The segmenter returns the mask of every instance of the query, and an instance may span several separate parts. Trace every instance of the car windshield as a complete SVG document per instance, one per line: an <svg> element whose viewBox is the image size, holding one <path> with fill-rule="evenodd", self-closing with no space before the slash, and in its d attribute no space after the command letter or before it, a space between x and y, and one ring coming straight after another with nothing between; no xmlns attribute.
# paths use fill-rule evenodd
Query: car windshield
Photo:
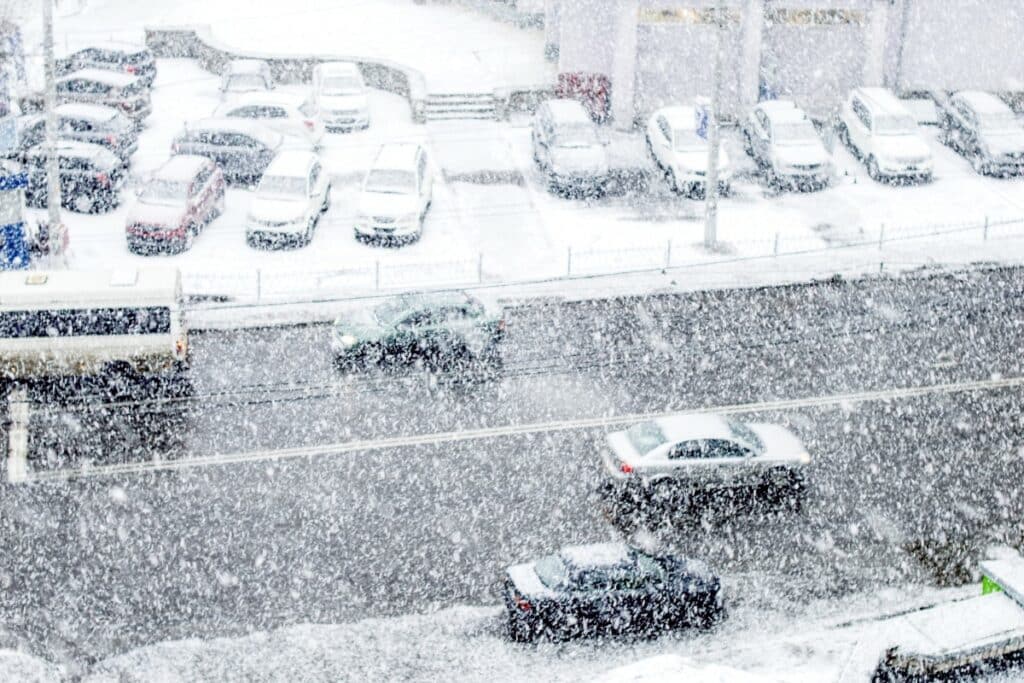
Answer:
<svg viewBox="0 0 1024 683"><path fill-rule="evenodd" d="M987 132L1019 132L1024 128L1011 110L1006 112L996 112L979 115L979 127Z"/></svg>
<svg viewBox="0 0 1024 683"><path fill-rule="evenodd" d="M645 455L666 442L667 440L664 434L658 425L652 421L638 424L626 430L626 434L630 442L636 451L641 455Z"/></svg>
<svg viewBox="0 0 1024 683"><path fill-rule="evenodd" d="M674 143L674 147L676 151L683 151L706 148L707 144L707 140L699 136L695 129L677 129L673 131Z"/></svg>
<svg viewBox="0 0 1024 683"><path fill-rule="evenodd" d="M882 135L908 135L916 132L916 123L912 117L901 115L884 115L875 117L875 132Z"/></svg>
<svg viewBox="0 0 1024 683"><path fill-rule="evenodd" d="M556 146L566 148L581 148L593 146L598 143L596 132L593 126L584 123L560 125L555 134L555 142Z"/></svg>
<svg viewBox="0 0 1024 683"><path fill-rule="evenodd" d="M745 423L734 420L727 420L728 427L735 441L746 447L757 454L763 451L763 443L754 431Z"/></svg>
<svg viewBox="0 0 1024 683"><path fill-rule="evenodd" d="M792 123L778 124L773 127L774 141L778 144L784 145L789 144L801 144L818 140L817 133L813 125L810 121L802 121Z"/></svg>
<svg viewBox="0 0 1024 683"><path fill-rule="evenodd" d="M184 181L178 181L155 179L146 184L140 195L140 200L145 203L171 205L179 205L185 202L188 195L189 183Z"/></svg>
<svg viewBox="0 0 1024 683"><path fill-rule="evenodd" d="M229 77L226 86L227 90L243 90L266 89L266 81L261 75L255 74L237 74Z"/></svg>
<svg viewBox="0 0 1024 683"><path fill-rule="evenodd" d="M302 177L288 176L264 176L259 187L259 193L262 195L285 196L293 197L296 196L305 196L306 192L306 179Z"/></svg>
<svg viewBox="0 0 1024 683"><path fill-rule="evenodd" d="M549 555L537 561L534 566L535 572L540 580L546 588L558 590L566 587L569 583L570 578L568 567L559 555Z"/></svg>
<svg viewBox="0 0 1024 683"><path fill-rule="evenodd" d="M403 296L395 299L391 299L383 302L374 307L373 312L374 317L381 325L391 325L397 323L401 317L405 315L409 310L409 303Z"/></svg>
<svg viewBox="0 0 1024 683"><path fill-rule="evenodd" d="M335 96L359 94L363 91L363 86L361 82L350 76L337 76L324 79L321 86L321 91L322 95Z"/></svg>
<svg viewBox="0 0 1024 683"><path fill-rule="evenodd" d="M369 173L365 185L366 191L375 193L394 194L411 194L415 192L415 176L412 171L392 169L374 169Z"/></svg>

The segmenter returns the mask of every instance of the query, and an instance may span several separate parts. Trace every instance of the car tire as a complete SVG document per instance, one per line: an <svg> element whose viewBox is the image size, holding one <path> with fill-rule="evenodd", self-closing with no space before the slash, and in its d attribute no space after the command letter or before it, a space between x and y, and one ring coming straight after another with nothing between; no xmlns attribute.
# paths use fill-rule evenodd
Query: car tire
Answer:
<svg viewBox="0 0 1024 683"><path fill-rule="evenodd" d="M215 202L209 218L210 221L222 215L225 209L225 194L222 192L219 196Z"/></svg>
<svg viewBox="0 0 1024 683"><path fill-rule="evenodd" d="M307 246L312 242L314 233L320 213L313 217L308 221L306 230L300 241L300 246Z"/></svg>
<svg viewBox="0 0 1024 683"><path fill-rule="evenodd" d="M978 175L989 175L989 170L981 154L976 152L970 156L970 162L973 169Z"/></svg>
<svg viewBox="0 0 1024 683"><path fill-rule="evenodd" d="M867 171L870 178L881 183L882 177L877 162L874 156L869 156L866 163Z"/></svg>
<svg viewBox="0 0 1024 683"><path fill-rule="evenodd" d="M683 194L679 186L673 169L670 168L666 170L665 175L666 182L673 193L678 194Z"/></svg>
<svg viewBox="0 0 1024 683"><path fill-rule="evenodd" d="M535 638L535 634L528 624L523 622L523 620L515 617L510 611L506 618L506 633L511 641L519 643L525 643L532 642Z"/></svg>
<svg viewBox="0 0 1024 683"><path fill-rule="evenodd" d="M331 193L332 188L329 184L327 190L325 193L324 200L320 208L320 213L326 213L329 209L330 205Z"/></svg>
<svg viewBox="0 0 1024 683"><path fill-rule="evenodd" d="M852 150L851 142L848 128L845 123L840 123L838 126L838 131L837 131L840 142L847 148Z"/></svg>
<svg viewBox="0 0 1024 683"><path fill-rule="evenodd" d="M178 252L183 253L191 250L194 244L194 239L196 230L195 228L195 224L190 224L187 228L184 236L179 246Z"/></svg>

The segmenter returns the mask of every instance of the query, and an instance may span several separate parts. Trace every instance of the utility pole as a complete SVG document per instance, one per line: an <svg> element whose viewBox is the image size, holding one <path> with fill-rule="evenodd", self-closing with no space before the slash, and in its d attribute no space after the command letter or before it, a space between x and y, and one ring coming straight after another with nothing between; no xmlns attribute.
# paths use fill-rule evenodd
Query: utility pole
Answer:
<svg viewBox="0 0 1024 683"><path fill-rule="evenodd" d="M722 54L724 40L725 8L722 0L718 0L714 9L716 37L713 60L712 92L710 110L708 114L709 140L707 171L705 187L705 220L704 243L706 249L714 249L717 242L717 223L719 184L718 180L720 139L719 118L721 100Z"/></svg>
<svg viewBox="0 0 1024 683"><path fill-rule="evenodd" d="M56 154L57 120L55 111L56 101L55 66L53 26L53 0L41 0L43 13L45 90L44 97L45 121L45 138L48 210L48 235L50 267L55 267L59 261L63 263L64 256L65 230L61 220L61 190L58 159Z"/></svg>

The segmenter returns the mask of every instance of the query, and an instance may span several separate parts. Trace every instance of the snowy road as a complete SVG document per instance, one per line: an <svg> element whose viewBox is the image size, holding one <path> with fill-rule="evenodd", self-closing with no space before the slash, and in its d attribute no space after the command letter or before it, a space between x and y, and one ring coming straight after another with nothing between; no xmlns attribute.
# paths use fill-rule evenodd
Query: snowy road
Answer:
<svg viewBox="0 0 1024 683"><path fill-rule="evenodd" d="M511 310L503 379L477 387L445 387L416 372L339 378L330 370L325 328L317 326L196 335L193 400L169 404L136 403L85 409L71 398L37 394L31 433L30 471L49 474L88 462L146 464L154 451L179 463L193 457L410 437L394 446L315 457L262 460L7 486L0 497L2 623L17 636L81 660L172 637L233 634L290 623L350 621L362 617L424 611L452 604L494 604L501 567L566 543L614 538L620 532L601 512L596 451L602 432L595 419L658 411L808 399L751 413L751 417L786 421L804 438L814 456L812 490L804 513L711 512L697 524L678 519L655 532L670 546L705 558L724 573L741 615L802 612L806 600L934 579L919 558L965 536L1006 540L1020 532L1024 501L1002 483L1022 477L1020 388L986 381L1024 376L1020 306L1024 271L1009 269L961 275L704 293L596 303L539 305ZM978 382L973 389L911 395L893 389ZM491 438L437 440L437 432L496 429ZM555 422L566 428L517 431L514 426ZM863 402L835 397L858 392L883 392Z"/></svg>

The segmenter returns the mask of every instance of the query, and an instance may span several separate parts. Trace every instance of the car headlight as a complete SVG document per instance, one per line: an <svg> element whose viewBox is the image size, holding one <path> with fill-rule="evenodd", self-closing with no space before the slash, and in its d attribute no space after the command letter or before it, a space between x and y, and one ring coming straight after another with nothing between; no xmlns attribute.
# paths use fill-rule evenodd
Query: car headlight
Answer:
<svg viewBox="0 0 1024 683"><path fill-rule="evenodd" d="M342 334L338 339L340 345L346 348L350 348L355 345L358 341L356 337L350 334Z"/></svg>
<svg viewBox="0 0 1024 683"><path fill-rule="evenodd" d="M805 465L809 465L811 462L811 457L809 453L803 451L798 457L798 463Z"/></svg>

